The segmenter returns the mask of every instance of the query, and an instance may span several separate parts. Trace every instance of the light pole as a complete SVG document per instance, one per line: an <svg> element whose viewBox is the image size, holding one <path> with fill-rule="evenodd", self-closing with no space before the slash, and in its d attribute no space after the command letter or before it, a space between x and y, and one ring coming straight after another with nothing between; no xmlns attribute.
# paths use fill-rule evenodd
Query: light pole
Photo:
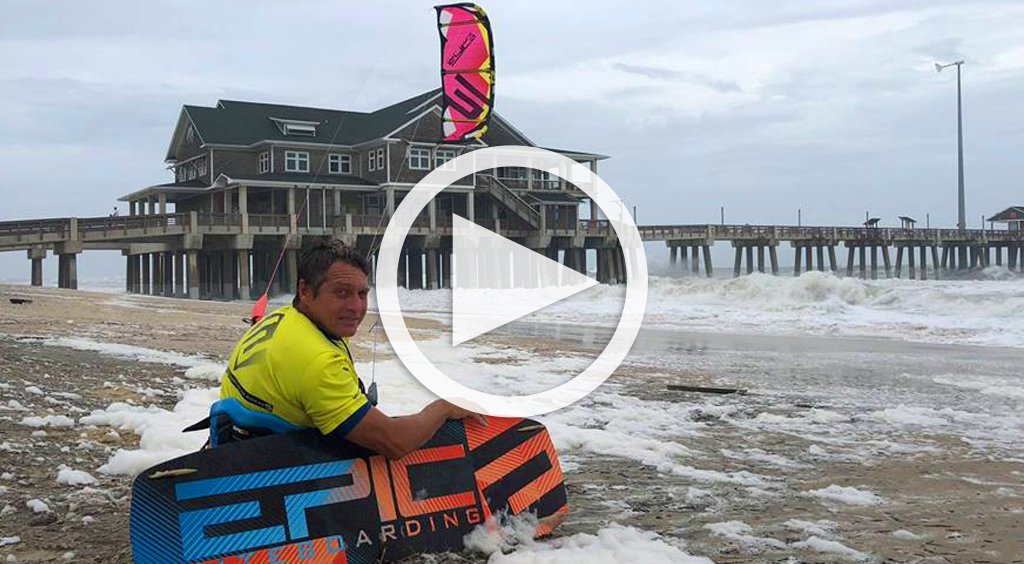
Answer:
<svg viewBox="0 0 1024 564"><path fill-rule="evenodd" d="M958 230L966 230L965 197L964 184L963 149L962 122L961 72L961 67L964 61L960 61L942 65L944 64L935 63L936 71L940 73L945 68L953 66L957 66L957 107L958 129Z"/></svg>

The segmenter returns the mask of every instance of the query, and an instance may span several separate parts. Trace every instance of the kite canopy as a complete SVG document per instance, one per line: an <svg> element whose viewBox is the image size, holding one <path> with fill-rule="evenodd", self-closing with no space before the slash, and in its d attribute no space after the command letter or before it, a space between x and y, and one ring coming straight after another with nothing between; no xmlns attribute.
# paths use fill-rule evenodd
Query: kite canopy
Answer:
<svg viewBox="0 0 1024 564"><path fill-rule="evenodd" d="M438 26L441 42L441 60L443 141L462 141L480 137L486 132L494 102L494 74L493 41L489 20L483 9L469 2L435 7L438 17Z"/></svg>

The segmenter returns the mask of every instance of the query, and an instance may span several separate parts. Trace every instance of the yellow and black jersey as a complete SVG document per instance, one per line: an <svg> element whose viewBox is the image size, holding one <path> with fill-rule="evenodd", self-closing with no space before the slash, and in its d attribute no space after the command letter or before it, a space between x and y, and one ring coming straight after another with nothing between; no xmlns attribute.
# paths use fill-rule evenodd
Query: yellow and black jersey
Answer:
<svg viewBox="0 0 1024 564"><path fill-rule="evenodd" d="M363 392L345 339L335 340L329 337L307 317L291 306L274 311L248 330L233 352L221 385L221 399L237 398L246 408L271 414L299 427L316 427L325 435L339 429L343 436L359 423L371 407Z"/></svg>

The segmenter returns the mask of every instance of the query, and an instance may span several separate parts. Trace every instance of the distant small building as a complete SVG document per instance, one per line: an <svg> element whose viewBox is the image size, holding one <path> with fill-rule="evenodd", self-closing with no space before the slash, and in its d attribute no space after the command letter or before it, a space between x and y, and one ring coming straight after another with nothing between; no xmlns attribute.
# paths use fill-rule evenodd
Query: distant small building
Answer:
<svg viewBox="0 0 1024 564"><path fill-rule="evenodd" d="M917 221L911 217L905 216L899 216L898 218L901 222L901 227L904 229L913 229Z"/></svg>
<svg viewBox="0 0 1024 564"><path fill-rule="evenodd" d="M863 225L868 228L876 228L878 223L880 220L880 218L875 217L869 219L865 221Z"/></svg>
<svg viewBox="0 0 1024 564"><path fill-rule="evenodd" d="M1024 206L1012 206L1004 210L987 219L987 221L995 223L1007 223L1009 231L1021 231L1024 227Z"/></svg>

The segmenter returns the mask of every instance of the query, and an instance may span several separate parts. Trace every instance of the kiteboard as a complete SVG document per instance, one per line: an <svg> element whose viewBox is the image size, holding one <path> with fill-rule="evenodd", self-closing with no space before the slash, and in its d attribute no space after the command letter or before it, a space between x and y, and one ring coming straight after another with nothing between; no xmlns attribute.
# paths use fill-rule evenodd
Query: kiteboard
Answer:
<svg viewBox="0 0 1024 564"><path fill-rule="evenodd" d="M530 513L536 516L536 536L547 535L565 519L568 509L564 479L550 436L542 424L528 419L491 417L485 427L474 420L447 422L423 447L394 462L354 444L331 442L314 429L255 438L180 457L144 471L133 482L130 516L131 541L135 564L168 564L373 563L396 560L414 554L462 550L464 536L479 526L496 523L489 518Z"/></svg>

